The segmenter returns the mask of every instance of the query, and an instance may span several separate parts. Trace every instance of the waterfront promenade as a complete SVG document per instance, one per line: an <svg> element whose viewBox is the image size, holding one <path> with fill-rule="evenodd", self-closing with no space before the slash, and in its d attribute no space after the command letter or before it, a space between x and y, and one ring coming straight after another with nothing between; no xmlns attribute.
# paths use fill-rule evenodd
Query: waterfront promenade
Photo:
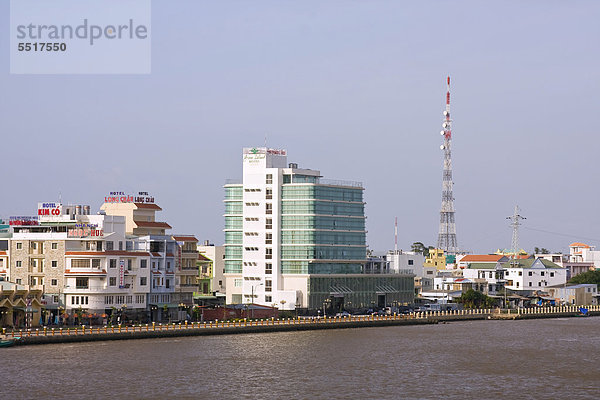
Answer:
<svg viewBox="0 0 600 400"><path fill-rule="evenodd" d="M3 331L5 339L14 340L16 345L42 344L154 338L213 335L312 330L407 325L419 325L471 320L560 318L581 316L580 306L559 306L509 310L491 309L460 310L419 312L415 313L383 316L356 316L338 317L271 319L198 322L171 324L149 324L126 326L44 328L27 330ZM586 306L589 316L600 316L600 306Z"/></svg>

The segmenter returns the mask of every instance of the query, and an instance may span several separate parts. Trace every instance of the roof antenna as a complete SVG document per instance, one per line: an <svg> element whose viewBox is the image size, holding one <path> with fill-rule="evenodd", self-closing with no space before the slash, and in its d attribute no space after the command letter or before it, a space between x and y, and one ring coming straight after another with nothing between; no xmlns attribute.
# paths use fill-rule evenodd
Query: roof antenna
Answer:
<svg viewBox="0 0 600 400"><path fill-rule="evenodd" d="M267 146L267 135L265 135L264 140L264 145L266 149Z"/></svg>
<svg viewBox="0 0 600 400"><path fill-rule="evenodd" d="M62 194L60 190L59 193L59 203L62 204Z"/></svg>

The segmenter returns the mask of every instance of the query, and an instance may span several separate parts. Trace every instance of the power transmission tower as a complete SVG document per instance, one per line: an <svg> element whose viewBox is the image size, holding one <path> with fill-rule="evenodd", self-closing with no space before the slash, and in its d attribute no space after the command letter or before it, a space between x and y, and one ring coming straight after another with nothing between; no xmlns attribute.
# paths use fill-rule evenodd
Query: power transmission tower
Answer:
<svg viewBox="0 0 600 400"><path fill-rule="evenodd" d="M456 234L453 190L452 171L451 146L452 131L451 133L452 121L450 118L450 78L448 75L447 81L446 108L444 112L444 119L442 125L443 129L440 133L444 138L444 144L440 146L444 153L443 179L442 186L442 201L440 215L440 221L437 247L444 250L447 254L454 254L458 252L458 248Z"/></svg>
<svg viewBox="0 0 600 400"><path fill-rule="evenodd" d="M510 224L513 230L512 237L512 244L513 260L516 258L519 250L519 226L523 224L519 221L526 219L526 218L519 214L520 210L517 204L516 205L512 216L505 218L510 220L511 222Z"/></svg>

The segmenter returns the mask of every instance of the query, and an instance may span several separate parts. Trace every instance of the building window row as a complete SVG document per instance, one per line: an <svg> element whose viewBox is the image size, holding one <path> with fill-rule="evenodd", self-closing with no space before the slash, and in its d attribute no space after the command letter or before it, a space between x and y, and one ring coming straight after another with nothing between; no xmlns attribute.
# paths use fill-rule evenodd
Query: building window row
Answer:
<svg viewBox="0 0 600 400"><path fill-rule="evenodd" d="M260 249L257 247L245 247L245 250L248 251L257 251Z"/></svg>
<svg viewBox="0 0 600 400"><path fill-rule="evenodd" d="M261 192L261 189L259 188L245 188L244 191L247 192Z"/></svg>
<svg viewBox="0 0 600 400"><path fill-rule="evenodd" d="M257 263L255 262L243 262L243 265L246 266L257 266Z"/></svg>
<svg viewBox="0 0 600 400"><path fill-rule="evenodd" d="M88 296L71 296L71 304L74 305L88 305Z"/></svg>
<svg viewBox="0 0 600 400"><path fill-rule="evenodd" d="M260 234L257 232L245 232L245 235L248 236L257 236Z"/></svg>
<svg viewBox="0 0 600 400"><path fill-rule="evenodd" d="M266 174L266 184L273 184L273 175L271 174Z"/></svg>
<svg viewBox="0 0 600 400"><path fill-rule="evenodd" d="M246 217L245 220L248 221L257 221L260 219L257 217Z"/></svg>
<svg viewBox="0 0 600 400"><path fill-rule="evenodd" d="M259 206L260 203L256 202L246 202L245 205L249 207L255 206Z"/></svg>

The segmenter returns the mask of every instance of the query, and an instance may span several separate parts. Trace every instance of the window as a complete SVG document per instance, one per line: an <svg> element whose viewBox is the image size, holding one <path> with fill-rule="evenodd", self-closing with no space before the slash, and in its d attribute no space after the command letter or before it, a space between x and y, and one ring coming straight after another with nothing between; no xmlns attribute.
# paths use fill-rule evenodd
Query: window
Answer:
<svg viewBox="0 0 600 400"><path fill-rule="evenodd" d="M516 285L517 289L519 287L519 283L517 280Z"/></svg>
<svg viewBox="0 0 600 400"><path fill-rule="evenodd" d="M273 175L271 174L266 174L266 184L272 184L273 182Z"/></svg>
<svg viewBox="0 0 600 400"><path fill-rule="evenodd" d="M541 286L541 282L538 282L538 286Z"/></svg>
<svg viewBox="0 0 600 400"><path fill-rule="evenodd" d="M265 266L265 274L272 274L272 263L266 263Z"/></svg>
<svg viewBox="0 0 600 400"><path fill-rule="evenodd" d="M109 262L109 267L112 268L116 268L116 259L110 259Z"/></svg>
<svg viewBox="0 0 600 400"><path fill-rule="evenodd" d="M18 260L16 262L16 267L22 267L22 261Z"/></svg>
<svg viewBox="0 0 600 400"><path fill-rule="evenodd" d="M52 260L51 263L51 267L53 268L57 268L58 264L58 261L56 260Z"/></svg>
<svg viewBox="0 0 600 400"><path fill-rule="evenodd" d="M23 243L21 242L17 242L16 245L16 249L20 250L21 249L23 248Z"/></svg>
<svg viewBox="0 0 600 400"><path fill-rule="evenodd" d="M272 214L272 208L273 210L272 203L266 203L265 206L266 214Z"/></svg>
<svg viewBox="0 0 600 400"><path fill-rule="evenodd" d="M129 295L127 296L126 297L126 303L127 303L131 304L133 301L133 296Z"/></svg>
<svg viewBox="0 0 600 400"><path fill-rule="evenodd" d="M259 203L257 202L246 202L245 205L250 207L251 206L259 206Z"/></svg>
<svg viewBox="0 0 600 400"><path fill-rule="evenodd" d="M35 250L36 248L37 250L37 244L36 242L32 242L31 244L31 248Z"/></svg>
<svg viewBox="0 0 600 400"><path fill-rule="evenodd" d="M408 261L408 265L414 265L414 260L409 259Z"/></svg>
<svg viewBox="0 0 600 400"><path fill-rule="evenodd" d="M122 251L123 249L123 243L124 242L120 241L118 243L119 250Z"/></svg>
<svg viewBox="0 0 600 400"><path fill-rule="evenodd" d="M222 286L222 280L219 280L219 286Z"/></svg>
<svg viewBox="0 0 600 400"><path fill-rule="evenodd" d="M272 259L272 248L266 248L265 251L265 258L268 259Z"/></svg>
<svg viewBox="0 0 600 400"><path fill-rule="evenodd" d="M518 275L521 276L522 276L522 271L519 271Z"/></svg>
<svg viewBox="0 0 600 400"><path fill-rule="evenodd" d="M257 221L260 219L257 217L246 217L245 220L248 221Z"/></svg>
<svg viewBox="0 0 600 400"><path fill-rule="evenodd" d="M236 279L238 278L234 279L234 286L237 287L242 287L243 281L242 279Z"/></svg>
<svg viewBox="0 0 600 400"><path fill-rule="evenodd" d="M489 277L490 279L493 278L493 272L489 272Z"/></svg>
<svg viewBox="0 0 600 400"><path fill-rule="evenodd" d="M270 280L265 280L265 292L272 292L272 281Z"/></svg>
<svg viewBox="0 0 600 400"><path fill-rule="evenodd" d="M265 302L268 303L272 302L272 296L268 295L265 295Z"/></svg>
<svg viewBox="0 0 600 400"><path fill-rule="evenodd" d="M554 272L550 272L550 277L554 277L555 275L555 273Z"/></svg>
<svg viewBox="0 0 600 400"><path fill-rule="evenodd" d="M273 222L272 218L266 218L265 227L265 229L272 229L272 220Z"/></svg>
<svg viewBox="0 0 600 400"><path fill-rule="evenodd" d="M146 286L147 284L147 277L140 277L140 286Z"/></svg>
<svg viewBox="0 0 600 400"><path fill-rule="evenodd" d="M57 250L58 248L58 243L54 242L52 243L51 244L51 249L53 250Z"/></svg>
<svg viewBox="0 0 600 400"><path fill-rule="evenodd" d="M245 250L248 251L257 251L260 249L257 247L245 247Z"/></svg>
<svg viewBox="0 0 600 400"><path fill-rule="evenodd" d="M90 259L72 259L71 262L71 268L90 268Z"/></svg>
<svg viewBox="0 0 600 400"><path fill-rule="evenodd" d="M109 280L109 286L116 286L116 277L110 277Z"/></svg>
<svg viewBox="0 0 600 400"><path fill-rule="evenodd" d="M545 276L545 272L543 271L541 271L541 276Z"/></svg>
<svg viewBox="0 0 600 400"><path fill-rule="evenodd" d="M272 199L272 193L273 193L272 189L268 188L267 190L266 188L266 199Z"/></svg>
<svg viewBox="0 0 600 400"><path fill-rule="evenodd" d="M265 243L268 244L272 244L272 235L273 237L272 233L266 233L265 239Z"/></svg>
<svg viewBox="0 0 600 400"><path fill-rule="evenodd" d="M140 268L147 268L147 261L146 259L142 259L141 261L140 259Z"/></svg>
<svg viewBox="0 0 600 400"><path fill-rule="evenodd" d="M171 265L171 262L169 261L167 261L167 269L170 269Z"/></svg>
<svg viewBox="0 0 600 400"><path fill-rule="evenodd" d="M57 279L52 279L51 281L51 285L53 286L57 286L58 282L57 283Z"/></svg>
<svg viewBox="0 0 600 400"><path fill-rule="evenodd" d="M170 288L170 284L171 280L170 279L166 279L166 283L165 286L166 288Z"/></svg>
<svg viewBox="0 0 600 400"><path fill-rule="evenodd" d="M532 282L529 282L528 286L531 287L532 286Z"/></svg>
<svg viewBox="0 0 600 400"><path fill-rule="evenodd" d="M528 276L532 276L533 275L532 271L528 271Z"/></svg>
<svg viewBox="0 0 600 400"><path fill-rule="evenodd" d="M114 245L112 241L107 241L106 244L106 250L108 251L112 251L114 249Z"/></svg>
<svg viewBox="0 0 600 400"><path fill-rule="evenodd" d="M125 296L123 295L118 295L120 296L115 296L115 300L117 304L121 304L125 303Z"/></svg>
<svg viewBox="0 0 600 400"><path fill-rule="evenodd" d="M131 271L132 269L132 259L128 259L127 262L127 267L128 271Z"/></svg>
<svg viewBox="0 0 600 400"><path fill-rule="evenodd" d="M102 241L97 241L96 244L96 250L98 251L102 251Z"/></svg>
<svg viewBox="0 0 600 400"><path fill-rule="evenodd" d="M22 284L22 280L23 279L19 278L17 279L16 280L17 285L18 284Z"/></svg>
<svg viewBox="0 0 600 400"><path fill-rule="evenodd" d="M258 236L258 232L245 232L245 235L248 236Z"/></svg>

